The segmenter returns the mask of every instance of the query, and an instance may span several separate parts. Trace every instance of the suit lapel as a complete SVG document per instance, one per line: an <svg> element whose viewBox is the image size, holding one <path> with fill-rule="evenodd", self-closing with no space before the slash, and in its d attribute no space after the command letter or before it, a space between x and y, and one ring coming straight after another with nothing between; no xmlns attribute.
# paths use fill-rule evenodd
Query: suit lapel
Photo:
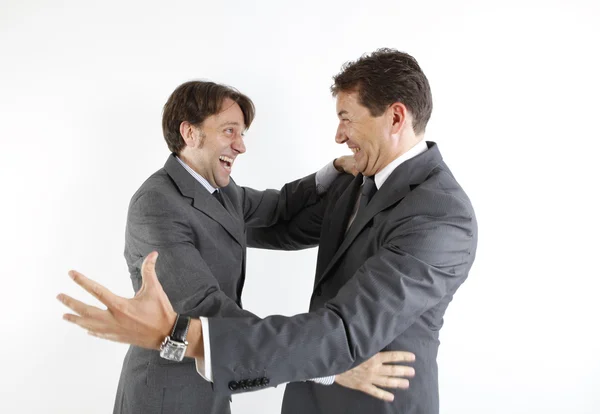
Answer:
<svg viewBox="0 0 600 414"><path fill-rule="evenodd" d="M325 279L327 275L348 249L367 224L380 212L398 203L411 191L427 179L432 170L443 161L436 144L428 141L428 150L421 154L405 162L396 168L381 187L375 194L365 209L358 214L341 244L331 259L327 262L323 273L319 272L320 267L317 268L317 280L315 287ZM345 223L347 223L352 210L346 214ZM354 205L356 194L350 203ZM336 234L322 233L332 237Z"/></svg>
<svg viewBox="0 0 600 414"><path fill-rule="evenodd" d="M167 161L164 168L176 184L183 196L193 199L192 206L218 223L242 246L244 246L242 232L243 224L236 216L229 211L235 211L234 207L228 197L222 193L226 208L211 194L187 171L182 167L173 154L172 154Z"/></svg>
<svg viewBox="0 0 600 414"><path fill-rule="evenodd" d="M317 275L321 274L325 267L333 257L343 240L348 221L352 213L355 206L359 190L363 180L363 176L359 173L341 195L335 203L334 210L336 214L331 214L323 225L321 234L328 236L322 237L319 248L317 263Z"/></svg>

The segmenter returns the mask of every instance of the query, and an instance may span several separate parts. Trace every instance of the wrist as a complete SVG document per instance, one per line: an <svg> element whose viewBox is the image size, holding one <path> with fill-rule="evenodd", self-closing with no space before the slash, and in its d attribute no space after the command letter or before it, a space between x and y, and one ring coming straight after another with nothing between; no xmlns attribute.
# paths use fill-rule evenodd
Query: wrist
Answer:
<svg viewBox="0 0 600 414"><path fill-rule="evenodd" d="M187 357L200 358L204 358L204 345L202 327L201 321L197 318L193 318L190 323L188 334L188 345L185 356Z"/></svg>
<svg viewBox="0 0 600 414"><path fill-rule="evenodd" d="M344 172L344 169L340 160L340 158L335 158L333 162L334 168L339 172Z"/></svg>
<svg viewBox="0 0 600 414"><path fill-rule="evenodd" d="M177 313L173 311L167 313L166 317L162 320L166 321L156 329L156 337L154 341L153 349L159 350L164 340L168 336L170 336L177 320Z"/></svg>
<svg viewBox="0 0 600 414"><path fill-rule="evenodd" d="M172 329L169 335L165 337L159 348L161 357L168 360L180 362L185 356L188 344L187 337L191 320L190 316L177 315Z"/></svg>

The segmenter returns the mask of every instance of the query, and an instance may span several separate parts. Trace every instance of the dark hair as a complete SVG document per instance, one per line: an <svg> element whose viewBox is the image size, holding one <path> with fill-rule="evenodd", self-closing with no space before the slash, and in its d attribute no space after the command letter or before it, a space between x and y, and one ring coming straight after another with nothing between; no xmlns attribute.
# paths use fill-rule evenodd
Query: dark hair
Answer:
<svg viewBox="0 0 600 414"><path fill-rule="evenodd" d="M203 81L189 81L176 88L167 101L163 109L162 125L164 138L171 152L178 154L186 145L180 133L180 124L185 121L199 128L206 118L221 111L223 102L227 97L239 105L242 111L246 128L250 127L255 115L255 107L250 98L229 86Z"/></svg>
<svg viewBox="0 0 600 414"><path fill-rule="evenodd" d="M370 54L365 54L355 61L345 63L340 73L333 78L334 83L331 87L331 92L335 96L341 91L345 92L358 91L360 104L368 108L371 116L381 116L389 106L396 102L401 102L407 107L413 116L413 130L418 134L424 132L432 111L432 97L429 82L415 59L407 53L400 52L394 49L382 48Z"/></svg>

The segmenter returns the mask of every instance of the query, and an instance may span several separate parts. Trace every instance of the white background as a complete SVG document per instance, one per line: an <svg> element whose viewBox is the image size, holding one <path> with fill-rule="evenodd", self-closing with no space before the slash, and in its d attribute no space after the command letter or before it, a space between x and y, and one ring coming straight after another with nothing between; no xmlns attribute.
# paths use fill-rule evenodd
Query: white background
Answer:
<svg viewBox="0 0 600 414"><path fill-rule="evenodd" d="M426 138L437 142L448 164L473 201L481 228L476 264L448 311L439 355L441 414L545 413L600 413L599 269L598 143L600 15L598 1L348 1L342 2L160 1L0 1L0 42L1 294L0 413L110 413L125 346L88 337L85 332L60 320L65 309L54 298L60 291L90 299L67 278L68 269L78 269L126 297L132 293L123 255L124 230L128 200L144 179L163 165L169 153L161 135L161 107L177 84L199 77L235 86L253 99L259 112L246 140L248 152L237 160L233 175L238 183L258 188L273 187L314 171L347 149L334 144L336 121L334 101L328 92L332 77L344 62L385 45L414 54L429 78L434 95L434 110ZM317 250L292 253L250 251L244 305L260 315L297 313L307 310ZM278 412L284 387L233 397L233 413Z"/></svg>

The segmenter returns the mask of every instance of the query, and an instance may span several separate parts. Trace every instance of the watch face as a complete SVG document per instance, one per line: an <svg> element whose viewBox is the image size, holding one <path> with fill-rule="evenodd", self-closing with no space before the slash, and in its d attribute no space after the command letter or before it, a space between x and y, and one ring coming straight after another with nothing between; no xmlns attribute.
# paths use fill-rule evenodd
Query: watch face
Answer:
<svg viewBox="0 0 600 414"><path fill-rule="evenodd" d="M165 359L176 361L181 361L184 357L187 346L187 343L182 343L174 341L169 338L167 338L163 344L160 351L160 356Z"/></svg>

